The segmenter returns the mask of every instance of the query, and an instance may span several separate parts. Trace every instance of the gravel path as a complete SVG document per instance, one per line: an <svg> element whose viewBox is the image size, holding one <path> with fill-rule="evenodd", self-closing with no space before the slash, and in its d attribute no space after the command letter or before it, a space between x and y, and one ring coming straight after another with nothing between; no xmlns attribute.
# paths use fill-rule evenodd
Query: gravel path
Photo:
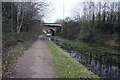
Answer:
<svg viewBox="0 0 120 80"><path fill-rule="evenodd" d="M58 76L56 70L52 61L52 56L49 49L42 36L39 36L38 40L27 50L23 52L25 53L18 59L16 66L16 69L14 71L13 78L57 78Z"/></svg>

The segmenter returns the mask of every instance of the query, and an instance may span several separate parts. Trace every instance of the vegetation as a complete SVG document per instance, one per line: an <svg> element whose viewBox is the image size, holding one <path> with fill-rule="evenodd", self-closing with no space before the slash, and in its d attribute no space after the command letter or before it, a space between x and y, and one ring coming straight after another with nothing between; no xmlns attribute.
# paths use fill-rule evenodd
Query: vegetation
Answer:
<svg viewBox="0 0 120 80"><path fill-rule="evenodd" d="M97 41L95 37L96 37L100 34L101 35L106 35L106 36L110 35L114 35L114 38L110 39L113 40L119 44L120 40L120 35L119 37L120 31L120 2L110 2L104 1L106 2L96 2L98 3L92 2L84 2L79 4L74 8L72 17L66 17L63 23L62 22L63 26L63 30L62 35L64 37L70 38L69 37L81 40L81 39L85 41L91 42L95 42ZM80 5L82 5L82 9L81 7ZM81 13L82 12L84 13ZM58 23L58 20L57 21Z"/></svg>
<svg viewBox="0 0 120 80"><path fill-rule="evenodd" d="M43 2L36 3L28 2L3 2L2 5L2 24L3 40L3 49L9 46L13 46L12 45L11 43L13 42L14 44L14 39L20 35L24 36L25 37L23 33L28 32L32 32L36 29L38 29L37 25L38 26L40 26L40 22L42 22L43 15L46 11L46 8L48 4ZM24 40L18 40L15 44L18 42L22 41Z"/></svg>
<svg viewBox="0 0 120 80"><path fill-rule="evenodd" d="M87 53L91 54L92 52L92 56L97 60L100 60L108 63L111 62L109 63L113 62L119 64L120 64L119 55L120 55L120 51L117 50L116 47L108 46L103 44L93 43L84 42L81 40L82 41L78 40L68 39L60 37L56 37L55 40L61 40L57 42L62 45L60 46L67 50L70 51L68 50L78 51L79 53L84 52L82 53ZM102 59L103 58L105 59Z"/></svg>
<svg viewBox="0 0 120 80"><path fill-rule="evenodd" d="M17 57L20 56L23 50L32 43L32 42L37 36L37 35L41 34L40 26L42 21L44 20L42 20L45 15L44 15L48 10L48 6L49 4L45 2L41 1L39 3L33 2L2 2L2 47L3 55L2 53L3 67L3 77L7 77L7 76L9 73L9 68L14 64Z"/></svg>
<svg viewBox="0 0 120 80"><path fill-rule="evenodd" d="M15 35L14 37L14 41L10 44L12 46L7 46L10 48L4 49L4 51L2 55L2 62L3 62L2 66L3 70L2 68L3 72L2 75L3 73L3 77L9 77L10 74L11 76L11 69L15 66L13 66L16 62L17 58L21 56L22 55L24 50L28 48L37 38L37 36L41 34L39 30L38 30L37 34L36 32L24 32L23 34L23 32L18 35L20 36L16 35L18 36ZM18 40L21 40L19 43Z"/></svg>
<svg viewBox="0 0 120 80"><path fill-rule="evenodd" d="M53 60L57 68L60 78L99 78L99 77L95 75L86 68L81 64L80 64L67 53L62 50L62 49L57 46L52 42L51 41L47 41L47 43L50 48L52 52L53 58Z"/></svg>
<svg viewBox="0 0 120 80"><path fill-rule="evenodd" d="M74 9L73 13L73 17L69 18L70 17L66 17L65 20L59 20L55 21L58 23L58 22L62 24L62 29L57 29L56 33L57 35L61 35L63 37L59 37L62 41L63 44L69 46L66 48L70 49L73 48L77 51L80 51L92 53L96 60L101 58L101 57L105 56L104 60L103 61L120 63L119 59L118 59L120 55L120 7L120 1L116 2L110 2L104 1L106 2L84 2L80 4L77 5ZM2 2L2 49L3 55L2 53L3 63L3 77L6 77L6 75L9 75L9 69L15 62L15 61L19 55L20 56L23 50L32 43L33 39L35 39L37 35L41 34L41 29L40 31L38 27L42 25L41 24L43 21L44 23L43 18L48 10L48 8L49 4L43 1L38 2L40 3L32 2ZM81 64L80 64L74 59L60 48L50 41L47 42L52 52L53 58L53 60L56 65L61 78L97 78L99 77L93 74L93 73L89 71ZM114 49L118 46L118 50ZM62 30L62 33L59 33L60 30ZM82 9L80 5L84 6L83 7ZM68 39L63 39L65 38L70 38ZM81 15L81 11L83 12ZM111 45L113 46L108 46Z"/></svg>
<svg viewBox="0 0 120 80"><path fill-rule="evenodd" d="M91 2L84 2L79 4L74 7L72 13L73 13L72 17L67 17L63 20L56 20L57 23L61 23L62 25L62 32L61 36L63 37L57 37L57 39L55 41L56 44L69 52L76 51L82 55L89 55L93 57L95 61L99 61L101 64L103 61L103 64L108 65L106 64L113 63L109 65L115 66L120 64L119 55L120 57L120 1L114 2L105 1L101 2L95 2L89 1ZM56 63L60 62L58 62L55 63L58 65L61 65ZM63 68L59 70L62 71L62 70L64 67ZM57 49L53 49L53 51L55 50ZM68 57L69 58L64 58L66 59L70 58ZM64 63L66 61L65 59ZM105 68L109 69L106 67L105 67ZM58 53L60 52L59 50ZM58 56L57 59L59 58ZM77 73L72 73L75 74ZM54 51L53 53L55 53ZM61 58L60 60L62 60ZM97 67L96 65L95 67ZM64 74L63 72L62 74ZM107 75L106 77L108 77Z"/></svg>

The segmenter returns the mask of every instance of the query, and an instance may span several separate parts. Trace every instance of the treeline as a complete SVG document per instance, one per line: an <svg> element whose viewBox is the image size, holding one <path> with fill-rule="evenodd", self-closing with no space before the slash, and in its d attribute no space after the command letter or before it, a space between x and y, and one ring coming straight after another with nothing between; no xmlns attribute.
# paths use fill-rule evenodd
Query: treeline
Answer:
<svg viewBox="0 0 120 80"><path fill-rule="evenodd" d="M96 38L97 34L106 35L113 35L114 33L114 39L116 42L120 42L120 2L95 2L97 3L93 2L85 2L78 4L73 10L73 16L71 18L67 17L64 21L63 25L63 29L62 36L67 37L75 38L79 39L83 39L91 41L95 41L95 36Z"/></svg>
<svg viewBox="0 0 120 80"><path fill-rule="evenodd" d="M40 26L43 21L43 16L44 18L45 14L48 10L48 8L49 4L45 2L39 1L41 2L35 3L37 2L2 2L2 52L3 50L2 56L2 60L3 62L2 67L2 72L3 76L1 77L9 77L11 68L15 62L15 61L21 54L23 50L26 46L31 45L29 44L33 42L32 41L36 39L37 35L41 34Z"/></svg>
<svg viewBox="0 0 120 80"><path fill-rule="evenodd" d="M41 19L45 16L44 14L46 13L48 9L48 6L49 4L45 2L43 2L42 1L38 3L34 2L2 2L2 25L3 41L2 39L3 43L3 50L6 49L6 48L16 44L21 41L21 42L25 40L23 39L26 39L26 37L28 38L24 33L28 34L26 33L30 32L29 33L31 32L32 33L35 28L36 24L39 28L40 27L40 23L44 21ZM19 37L22 36L21 38ZM18 38L20 39L17 39Z"/></svg>

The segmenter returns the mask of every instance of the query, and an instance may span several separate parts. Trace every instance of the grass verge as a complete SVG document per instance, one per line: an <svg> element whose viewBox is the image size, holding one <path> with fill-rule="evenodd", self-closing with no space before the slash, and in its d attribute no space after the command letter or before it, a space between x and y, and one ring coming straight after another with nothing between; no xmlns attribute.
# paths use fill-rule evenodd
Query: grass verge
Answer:
<svg viewBox="0 0 120 80"><path fill-rule="evenodd" d="M62 50L62 49L57 46L52 42L51 41L47 41L47 43L50 48L52 52L53 60L57 68L60 78L100 78L91 72L85 67L81 64L79 63L74 59L67 53Z"/></svg>

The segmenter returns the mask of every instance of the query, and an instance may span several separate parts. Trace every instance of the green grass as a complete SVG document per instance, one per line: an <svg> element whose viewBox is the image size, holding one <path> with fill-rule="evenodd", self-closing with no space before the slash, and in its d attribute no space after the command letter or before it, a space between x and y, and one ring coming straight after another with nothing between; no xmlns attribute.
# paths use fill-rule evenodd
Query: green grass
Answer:
<svg viewBox="0 0 120 80"><path fill-rule="evenodd" d="M50 48L52 52L53 60L57 68L57 70L59 74L60 78L99 78L99 77L95 75L91 72L85 67L74 59L67 53L62 50L62 49L57 46L52 42L51 41L47 41L47 43ZM68 58L63 58L66 57Z"/></svg>

